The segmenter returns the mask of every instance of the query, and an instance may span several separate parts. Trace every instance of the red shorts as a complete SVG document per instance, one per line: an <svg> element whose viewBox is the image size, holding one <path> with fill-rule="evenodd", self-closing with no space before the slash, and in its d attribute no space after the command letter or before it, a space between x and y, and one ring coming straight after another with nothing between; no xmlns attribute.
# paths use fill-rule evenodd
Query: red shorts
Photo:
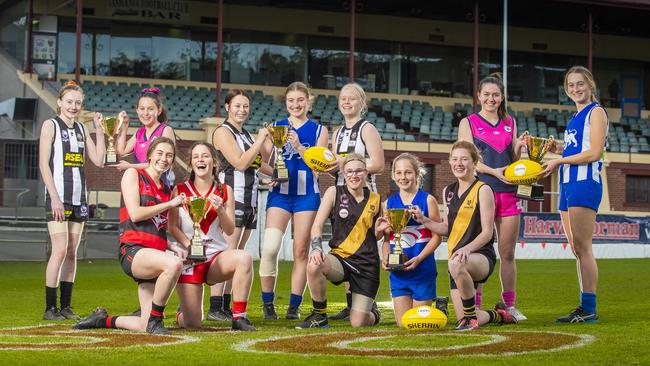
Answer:
<svg viewBox="0 0 650 366"><path fill-rule="evenodd" d="M221 252L220 251L207 261L193 266L183 270L178 280L178 284L179 283L201 284L205 283L211 286L207 281L207 277L211 264L215 261L217 257Z"/></svg>
<svg viewBox="0 0 650 366"><path fill-rule="evenodd" d="M522 207L521 209L520 199L515 196L515 192L494 192L495 200L495 217L504 217L518 215L522 213Z"/></svg>

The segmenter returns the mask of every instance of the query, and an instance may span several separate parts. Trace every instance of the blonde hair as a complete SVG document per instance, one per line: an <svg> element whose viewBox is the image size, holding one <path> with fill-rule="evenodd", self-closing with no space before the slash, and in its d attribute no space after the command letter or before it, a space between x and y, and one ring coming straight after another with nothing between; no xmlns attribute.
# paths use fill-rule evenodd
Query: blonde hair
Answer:
<svg viewBox="0 0 650 366"><path fill-rule="evenodd" d="M339 169L342 173L343 171L345 166L349 163L353 161L359 161L363 163L364 167L366 167L367 166L365 158L359 154L355 153L351 153L342 158L339 164Z"/></svg>
<svg viewBox="0 0 650 366"><path fill-rule="evenodd" d="M83 98L84 94L82 89L80 85L75 81L73 80L69 80L60 88L59 92L58 99L62 101L65 94L69 91L77 91L81 93ZM56 111L57 115L61 113L61 108L57 106Z"/></svg>
<svg viewBox="0 0 650 366"><path fill-rule="evenodd" d="M413 154L409 153L403 153L394 158L391 167L391 178L395 181L395 168L397 161L402 160L407 160L418 177L418 185L420 185L424 178L425 173L424 166L417 156Z"/></svg>
<svg viewBox="0 0 650 366"><path fill-rule="evenodd" d="M451 157L451 152L452 152L457 149L465 149L469 151L473 161L475 164L482 160L482 159L481 155L476 146L472 143L468 141L464 140L460 140L455 143L452 146L450 154L450 159Z"/></svg>
<svg viewBox="0 0 650 366"><path fill-rule="evenodd" d="M287 88L284 95L285 99L289 92L296 91L304 93L306 95L308 102L308 110L311 110L311 108L313 104L314 98L315 98L308 86L302 82L298 81L294 81L296 82L291 83Z"/></svg>
<svg viewBox="0 0 650 366"><path fill-rule="evenodd" d="M583 66L578 65L572 67L566 72L563 85L565 93L568 95L568 76L571 74L582 74L588 86L592 93L591 96L591 102L596 102L597 100L595 94L597 89L595 80L590 70Z"/></svg>
<svg viewBox="0 0 650 366"><path fill-rule="evenodd" d="M353 82L347 84L342 87L339 93L339 97L340 99L340 94L346 89L352 89L357 95L360 99L362 103L362 107L360 113L361 116L363 116L367 113L368 109L367 102L367 96L363 88L357 83Z"/></svg>

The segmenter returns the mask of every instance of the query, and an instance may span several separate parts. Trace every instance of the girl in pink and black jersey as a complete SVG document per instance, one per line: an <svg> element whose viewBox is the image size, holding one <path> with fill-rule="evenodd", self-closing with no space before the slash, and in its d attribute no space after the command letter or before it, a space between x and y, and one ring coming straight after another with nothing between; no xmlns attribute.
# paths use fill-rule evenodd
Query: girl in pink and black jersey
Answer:
<svg viewBox="0 0 650 366"><path fill-rule="evenodd" d="M166 109L162 101L159 88L155 87L151 87L142 89L136 103L136 110L139 120L143 126L139 128L135 134L127 141L127 132L128 128L121 128L120 133L116 140L116 153L122 157L132 152L134 153L133 164L121 159L115 166L118 170L123 171L129 168L141 169L147 167L147 151L151 141L162 136L166 137L175 142L175 137L173 129L166 124L168 120ZM174 178L174 174L171 169L163 176L163 180L169 187L173 186ZM124 118L124 122L128 127L129 119L124 111L120 113Z"/></svg>
<svg viewBox="0 0 650 366"><path fill-rule="evenodd" d="M502 297L511 315L519 321L527 319L515 306L516 298L516 280L515 243L518 236L521 208L519 199L515 197L516 186L507 180L504 175L505 168L513 162L519 159L519 154L524 138L517 138L517 128L515 120L506 113L505 103L506 99L504 85L498 74L493 74L479 81L477 97L481 106L481 110L461 120L459 127L458 139L473 142L477 147L483 157L483 161L477 164L478 179L489 185L495 193L495 221L498 238L498 247L500 259L500 275L502 286ZM481 287L476 292L477 308L481 303Z"/></svg>

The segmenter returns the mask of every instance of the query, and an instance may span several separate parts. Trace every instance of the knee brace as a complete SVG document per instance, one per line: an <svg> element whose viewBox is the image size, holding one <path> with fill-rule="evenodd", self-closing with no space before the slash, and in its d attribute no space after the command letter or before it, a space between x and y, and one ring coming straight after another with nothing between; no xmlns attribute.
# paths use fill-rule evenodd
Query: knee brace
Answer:
<svg viewBox="0 0 650 366"><path fill-rule="evenodd" d="M278 258L279 250L280 250L284 234L282 230L275 228L267 228L265 231L261 256L260 260L259 275L262 277L275 277L277 274Z"/></svg>

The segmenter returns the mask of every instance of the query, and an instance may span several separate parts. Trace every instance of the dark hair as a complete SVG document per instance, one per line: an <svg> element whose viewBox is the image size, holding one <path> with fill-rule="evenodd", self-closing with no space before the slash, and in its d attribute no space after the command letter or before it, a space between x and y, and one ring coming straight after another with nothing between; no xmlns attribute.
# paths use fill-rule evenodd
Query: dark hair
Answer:
<svg viewBox="0 0 650 366"><path fill-rule="evenodd" d="M79 84L75 81L73 80L69 80L60 88L58 98L60 101L68 91L77 91L84 95L83 91ZM61 113L61 108L57 106L56 111L57 115Z"/></svg>
<svg viewBox="0 0 650 366"><path fill-rule="evenodd" d="M224 105L229 105L234 97L238 96L239 95L246 97L249 101L250 103L250 97L246 91L242 89L231 89L226 95Z"/></svg>
<svg viewBox="0 0 650 366"><path fill-rule="evenodd" d="M195 174L192 168L192 151L198 146L204 146L208 148L212 157L213 161L213 169L212 174L217 186L217 190L221 195L222 193L221 183L218 176L220 168L220 162L218 158L217 150L213 145L203 141L195 141L190 147L188 151L188 164L190 167L190 173L189 180L194 181L195 179Z"/></svg>
<svg viewBox="0 0 650 366"><path fill-rule="evenodd" d="M163 97L161 94L159 89L155 87L149 88L144 88L140 93L137 99L136 104L136 111L142 98L149 98L153 100L157 107L161 110L159 115L157 117L157 121L161 123L168 123L168 116L163 101Z"/></svg>
<svg viewBox="0 0 650 366"><path fill-rule="evenodd" d="M174 157L175 158L177 154L176 147L174 141L169 138L162 136L151 140L151 141L149 146L147 150L147 161L149 161L157 145L164 143L166 143L172 146Z"/></svg>
<svg viewBox="0 0 650 366"><path fill-rule="evenodd" d="M503 99L500 104L497 112L500 119L507 122L508 116L505 103L506 101L505 89L503 81L500 73L496 72L489 75L481 80L478 85L478 90L477 95L480 93L484 84L494 84L498 86L501 92Z"/></svg>

